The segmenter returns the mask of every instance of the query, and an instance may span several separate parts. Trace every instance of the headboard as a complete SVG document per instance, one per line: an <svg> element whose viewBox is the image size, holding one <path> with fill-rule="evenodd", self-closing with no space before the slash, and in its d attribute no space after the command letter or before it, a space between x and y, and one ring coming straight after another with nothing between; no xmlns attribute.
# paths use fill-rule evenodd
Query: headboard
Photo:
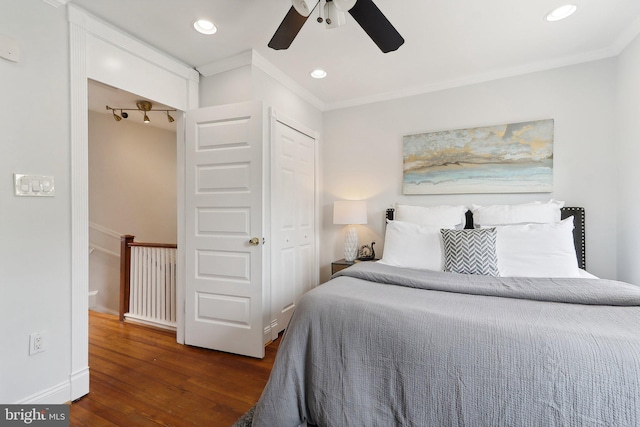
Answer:
<svg viewBox="0 0 640 427"><path fill-rule="evenodd" d="M579 268L586 269L586 254L585 245L586 241L585 232L585 212L583 207L563 207L561 210L561 218L565 219L571 216L574 216L574 228L573 232L574 236L574 242ZM473 228L473 217L471 211L467 211L465 228ZM392 207L386 210L386 220L393 220L395 211Z"/></svg>

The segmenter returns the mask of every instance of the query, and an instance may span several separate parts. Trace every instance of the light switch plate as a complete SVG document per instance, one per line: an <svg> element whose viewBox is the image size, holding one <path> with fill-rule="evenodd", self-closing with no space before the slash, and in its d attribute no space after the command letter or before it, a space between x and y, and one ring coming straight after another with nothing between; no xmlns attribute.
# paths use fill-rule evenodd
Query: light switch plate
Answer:
<svg viewBox="0 0 640 427"><path fill-rule="evenodd" d="M55 189L54 176L42 175L31 175L14 173L14 179L15 195L18 196L47 197L53 197L55 194Z"/></svg>

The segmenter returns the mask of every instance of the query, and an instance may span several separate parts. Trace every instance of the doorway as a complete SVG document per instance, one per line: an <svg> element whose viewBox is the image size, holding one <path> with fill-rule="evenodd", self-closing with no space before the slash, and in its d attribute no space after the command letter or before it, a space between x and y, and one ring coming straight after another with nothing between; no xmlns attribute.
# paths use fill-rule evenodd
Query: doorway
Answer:
<svg viewBox="0 0 640 427"><path fill-rule="evenodd" d="M147 113L149 123L143 122L143 112L135 111L136 104L143 97L89 79L88 88L88 110L89 246L89 309L110 314L118 314L120 286L120 253L121 235L134 235L136 241L158 244L177 244L177 184L176 179L177 139L175 122L167 110L167 106L152 102L152 110ZM175 290L171 296L175 300Z"/></svg>

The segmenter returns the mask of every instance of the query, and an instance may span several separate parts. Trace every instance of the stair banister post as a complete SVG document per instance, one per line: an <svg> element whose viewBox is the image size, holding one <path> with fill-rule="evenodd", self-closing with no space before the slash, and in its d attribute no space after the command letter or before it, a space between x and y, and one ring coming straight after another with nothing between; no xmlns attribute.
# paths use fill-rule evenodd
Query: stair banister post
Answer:
<svg viewBox="0 0 640 427"><path fill-rule="evenodd" d="M131 252L130 244L134 241L135 236L131 235L121 235L120 266L120 293L119 316L119 321L124 321L124 314L129 312L130 288L130 274Z"/></svg>

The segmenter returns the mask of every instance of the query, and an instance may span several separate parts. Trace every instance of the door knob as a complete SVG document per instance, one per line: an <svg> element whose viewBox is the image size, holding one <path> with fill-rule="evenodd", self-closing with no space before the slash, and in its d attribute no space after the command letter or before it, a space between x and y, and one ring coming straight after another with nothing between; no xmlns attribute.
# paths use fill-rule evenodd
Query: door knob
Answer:
<svg viewBox="0 0 640 427"><path fill-rule="evenodd" d="M248 241L251 246L255 246L259 245L260 239L257 237L254 237Z"/></svg>

